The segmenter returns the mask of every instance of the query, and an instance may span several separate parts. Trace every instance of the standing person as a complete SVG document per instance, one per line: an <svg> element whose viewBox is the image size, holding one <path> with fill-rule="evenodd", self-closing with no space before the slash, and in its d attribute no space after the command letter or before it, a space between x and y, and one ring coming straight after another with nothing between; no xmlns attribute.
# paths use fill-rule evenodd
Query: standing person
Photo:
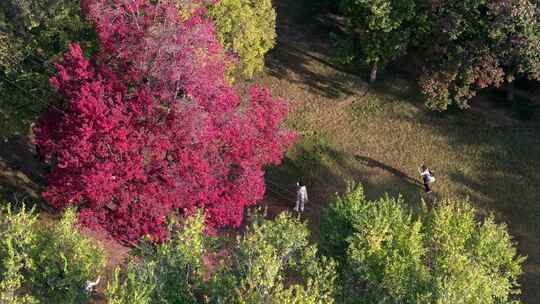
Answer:
<svg viewBox="0 0 540 304"><path fill-rule="evenodd" d="M425 165L423 163L420 169L419 167L419 172L423 180L423 183L425 188L425 192L427 193L431 193L432 191L429 185L435 181L435 178L433 172Z"/></svg>
<svg viewBox="0 0 540 304"><path fill-rule="evenodd" d="M293 211L300 212L298 211L303 212L305 203L308 202L307 188L306 187L302 182L297 182L297 190L296 195L297 193L296 201L296 205Z"/></svg>

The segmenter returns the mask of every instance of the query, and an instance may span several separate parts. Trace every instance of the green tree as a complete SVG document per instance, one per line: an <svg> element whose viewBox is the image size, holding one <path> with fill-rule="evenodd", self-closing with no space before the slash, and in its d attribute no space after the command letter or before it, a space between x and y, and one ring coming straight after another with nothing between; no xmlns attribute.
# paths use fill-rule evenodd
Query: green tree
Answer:
<svg viewBox="0 0 540 304"><path fill-rule="evenodd" d="M383 67L391 61L405 54L410 46L424 33L424 25L426 16L422 1L412 0L341 0L341 9L346 18L351 33L359 39L365 61L371 66L370 82L376 81L378 70Z"/></svg>
<svg viewBox="0 0 540 304"><path fill-rule="evenodd" d="M439 202L430 212L424 207L414 213L407 208L401 198L384 197L376 201L365 200L361 186L352 188L328 208L321 230L323 239L328 239L325 251L338 257L340 264L340 281L344 302L383 303L514 303L519 293L518 278L524 258L518 255L505 226L496 224L491 215L480 222L475 220L475 211L468 202ZM340 233L345 242L340 241L335 237ZM337 250L331 248L335 241Z"/></svg>
<svg viewBox="0 0 540 304"><path fill-rule="evenodd" d="M27 211L24 205L19 212L14 212L10 205L6 208L2 208L0 218L0 302L8 304L26 304L37 303L37 299L23 291L23 286L25 282L24 271L34 268L33 260L30 258L36 247L36 232L33 228L37 219L34 210Z"/></svg>
<svg viewBox="0 0 540 304"><path fill-rule="evenodd" d="M29 131L29 127L46 108L52 93L48 80L54 71L53 62L59 58L66 50L71 41L84 41L85 45L84 49L91 50L95 49L95 34L90 26L80 14L80 2L75 0L6 0L0 2L0 132L0 136L7 136L15 134L25 134Z"/></svg>
<svg viewBox="0 0 540 304"><path fill-rule="evenodd" d="M86 281L94 281L103 273L105 265L105 256L102 248L81 234L77 228L77 216L75 210L70 208L66 210L61 220L51 227L39 230L37 234L37 245L32 257L35 269L26 275L32 286L33 293L45 302L62 303L84 303L88 298L88 294L85 290Z"/></svg>
<svg viewBox="0 0 540 304"><path fill-rule="evenodd" d="M220 0L217 4L209 8L209 16L213 19L217 29L219 40L226 49L233 52L239 59L239 69L245 77L252 78L254 74L263 70L265 54L276 45L276 12L272 5L271 0Z"/></svg>
<svg viewBox="0 0 540 304"><path fill-rule="evenodd" d="M266 53L274 47L276 43L276 13L271 0L217 0L219 1L205 0L200 1L192 0L175 0L179 9L180 17L189 18L197 9L206 8L207 12L206 16L212 20L216 27L218 37L224 49L235 57L238 61L236 65L231 65L231 78L238 72L248 78L252 78L254 74L263 70L264 66L264 60Z"/></svg>
<svg viewBox="0 0 540 304"><path fill-rule="evenodd" d="M138 262L132 261L124 271L117 269L114 280L109 284L107 294L110 302L114 304L175 303L199 303L203 297L215 303L333 303L335 272L335 263L319 255L315 246L309 244L308 240L309 234L306 225L286 214L281 214L276 220L265 220L260 213L254 214L246 234L238 239L235 245L211 242L204 232L204 217L199 213L186 221L185 225L165 243L157 246L145 246L141 248L142 255ZM221 261L217 269L204 268L203 260L204 256ZM206 282L202 279L204 271L211 272L212 279Z"/></svg>
<svg viewBox="0 0 540 304"><path fill-rule="evenodd" d="M319 257L316 247L308 243L309 233L307 226L287 213L283 213L274 220L266 220L261 215L256 213L246 234L238 240L238 244L233 254L232 264L225 268L219 280L226 283L218 284L218 286L227 286L220 289L227 291L222 296L226 303L333 303L334 299L335 264L330 260L324 257ZM288 275L295 272L298 276L296 280ZM291 283L289 287L285 286L287 282Z"/></svg>
<svg viewBox="0 0 540 304"><path fill-rule="evenodd" d="M24 206L19 212L15 212L9 206L2 210L0 220L0 259L2 263L0 267L0 298L3 303L85 303L88 298L88 294L85 290L86 282L95 280L97 276L101 275L105 265L105 260L102 248L92 243L78 232L76 225L76 215L73 209L67 209L61 221L51 226L37 225L37 216L33 210L25 211Z"/></svg>
<svg viewBox="0 0 540 304"><path fill-rule="evenodd" d="M203 257L207 250L208 241L204 231L204 217L200 211L193 216L187 219L184 224L176 233L172 233L169 240L162 244L155 246L150 242L143 243L139 248L139 262L131 261L123 274L117 268L113 281L108 285L107 292L109 300L112 304L150 303L197 303L196 294L203 286L202 282L203 272Z"/></svg>
<svg viewBox="0 0 540 304"><path fill-rule="evenodd" d="M514 0L494 1L481 0L451 1L438 1L432 0L429 12L432 30L427 58L429 58L426 71L420 78L420 86L427 100L427 107L438 110L446 110L448 106L454 104L461 108L468 108L470 99L481 89L489 87L499 87L506 83L508 100L513 100L513 82L516 77L525 76L534 79L540 79L540 40L537 5L529 1Z"/></svg>

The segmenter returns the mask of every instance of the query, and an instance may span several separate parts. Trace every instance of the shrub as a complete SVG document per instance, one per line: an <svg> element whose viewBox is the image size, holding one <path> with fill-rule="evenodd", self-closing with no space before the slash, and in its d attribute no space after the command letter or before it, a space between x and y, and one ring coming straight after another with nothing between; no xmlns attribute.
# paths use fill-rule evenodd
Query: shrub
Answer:
<svg viewBox="0 0 540 304"><path fill-rule="evenodd" d="M76 224L76 211L70 208L66 210L61 221L53 226L38 232L38 239L33 258L35 270L28 274L28 278L32 285L33 292L42 298L55 303L83 303L89 295L85 290L86 282L95 280L103 272L105 265L105 258L103 249L79 233Z"/></svg>
<svg viewBox="0 0 540 304"><path fill-rule="evenodd" d="M33 210L27 211L24 205L19 212L14 212L9 204L8 207L2 208L0 218L0 302L8 304L26 304L37 303L37 299L31 295L27 294L23 288L25 281L24 272L31 270L35 266L31 257L35 249L37 238L36 231L34 227L37 217Z"/></svg>
<svg viewBox="0 0 540 304"><path fill-rule="evenodd" d="M222 271L220 288L226 293L221 295L226 303L333 303L334 295L335 265L332 261L318 255L316 247L308 243L309 233L306 225L288 214L283 213L274 220L264 220L261 215L256 213L246 234L238 240L238 244L233 253L232 263ZM297 274L298 278L290 277L291 273ZM289 287L285 287L287 282L291 283Z"/></svg>
<svg viewBox="0 0 540 304"><path fill-rule="evenodd" d="M67 209L60 222L50 227L41 227L36 225L37 217L33 209L28 212L23 209L16 214L8 206L0 219L0 231L2 238L0 242L0 256L2 263L0 270L0 277L2 281L0 288L2 300L8 303L84 303L88 298L88 294L85 290L86 281L93 281L102 273L105 263L103 251L99 246L93 244L79 233L75 224L76 219L75 210Z"/></svg>
<svg viewBox="0 0 540 304"><path fill-rule="evenodd" d="M230 51L238 57L240 63L239 70L245 77L252 78L254 74L263 70L265 54L276 45L276 12L272 5L271 0L220 0L214 5L209 7L209 15L215 23L219 40L225 49Z"/></svg>
<svg viewBox="0 0 540 304"><path fill-rule="evenodd" d="M178 232L172 233L168 241L160 245L156 246L149 242L143 243L139 248L139 261L132 260L128 265L126 270L121 277L120 269L116 269L114 278L107 288L107 297L112 304L151 303L197 303L194 293L202 287L203 257L206 251L206 244L207 240L204 231L204 216L199 212L187 220Z"/></svg>
<svg viewBox="0 0 540 304"><path fill-rule="evenodd" d="M308 243L309 234L306 225L284 213L274 221L263 219L260 214L256 214L246 234L238 239L238 243L233 248L217 246L216 251L210 251L209 241L203 232L203 216L198 214L188 220L180 232L172 234L168 242L153 247L142 246L140 260L129 264L123 275L117 270L114 280L108 287L108 300L114 304L143 303L195 303L202 298L214 303L333 303L335 272L335 263L318 255L316 248ZM216 258L224 253L224 249L228 253L217 270L204 268L203 256L212 256ZM207 281L202 280L204 271L212 271L212 279Z"/></svg>
<svg viewBox="0 0 540 304"><path fill-rule="evenodd" d="M491 216L480 222L475 221L475 211L468 202L440 202L429 212L424 209L414 215L405 206L403 200L386 197L375 201L367 201L363 195L361 186L357 186L335 201L327 210L322 231L322 239L327 239L326 250L340 257L342 296L353 302L388 303L512 303L519 291L518 278L524 258L519 256L504 225L497 225ZM336 245L337 250L331 251L332 244ZM345 242L340 241L339 233Z"/></svg>

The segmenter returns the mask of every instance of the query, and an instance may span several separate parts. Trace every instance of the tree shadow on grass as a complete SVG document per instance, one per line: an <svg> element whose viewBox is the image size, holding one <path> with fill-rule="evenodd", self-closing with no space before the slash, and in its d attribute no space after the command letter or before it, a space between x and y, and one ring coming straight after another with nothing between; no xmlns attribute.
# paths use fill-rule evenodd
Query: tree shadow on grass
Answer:
<svg viewBox="0 0 540 304"><path fill-rule="evenodd" d="M305 216L310 219L310 227L314 235L318 238L320 218L325 208L334 200L336 195L342 195L351 183L362 183L367 199L375 200L385 195L402 196L410 207L415 208L420 206L422 199L434 199L434 196L426 197L423 192L421 183L402 172L390 166L368 157L349 154L335 149L324 143L316 141L312 143L297 144L279 166L268 168L265 177L267 189L267 197L271 198L273 202L280 202L280 208L291 211L294 206L296 197L296 182L300 180L306 184L310 200L306 208Z"/></svg>
<svg viewBox="0 0 540 304"><path fill-rule="evenodd" d="M329 99L336 99L364 91L366 83L360 78L344 68L330 61L332 50L331 46L326 42L329 29L309 18L304 17L306 10L302 5L302 1L297 2L283 1L275 1L277 12L277 29L278 41L277 45L266 57L266 67L269 74L277 78L286 80L287 82L304 86L311 92ZM299 24L301 20L307 23Z"/></svg>
<svg viewBox="0 0 540 304"><path fill-rule="evenodd" d="M0 145L0 197L2 201L17 202L24 200L38 201L40 198L41 187L46 183L43 177L43 169L40 163L35 157L35 153L32 146L26 137L20 136L15 136L6 141L2 141Z"/></svg>

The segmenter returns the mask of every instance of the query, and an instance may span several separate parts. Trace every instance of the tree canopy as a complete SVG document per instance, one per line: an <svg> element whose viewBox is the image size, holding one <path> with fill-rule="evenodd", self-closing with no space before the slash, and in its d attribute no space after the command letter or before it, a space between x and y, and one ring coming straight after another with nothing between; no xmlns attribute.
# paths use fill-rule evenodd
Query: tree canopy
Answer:
<svg viewBox="0 0 540 304"><path fill-rule="evenodd" d="M88 301L89 295L85 290L86 281L95 281L98 276L103 275L105 264L105 256L102 248L81 234L78 230L76 212L72 209L67 209L59 222L44 227L42 223L38 223L38 217L34 209L26 210L24 205L18 210L9 204L0 210L0 302L8 304L21 304L52 303L67 304L84 303Z"/></svg>
<svg viewBox="0 0 540 304"><path fill-rule="evenodd" d="M209 245L211 241L204 233L204 219L200 212L183 223L183 228L177 233L173 233L169 241L154 248L144 246L138 263L133 261L124 273L117 269L115 278L108 288L108 298L113 304L148 303L201 303L199 299L203 298L212 303L303 303L307 304L332 303L334 298L335 264L330 260L319 256L316 247L308 242L309 234L306 225L288 214L282 214L273 220L264 219L260 213L253 214L245 235L241 236L233 246L222 247ZM221 260L221 266L213 270L205 267L203 255ZM210 280L203 280L204 271L212 272ZM223 249L227 252L226 256L220 253Z"/></svg>
<svg viewBox="0 0 540 304"><path fill-rule="evenodd" d="M340 260L340 281L342 298L365 303L515 303L520 292L518 278L524 258L519 256L504 224L497 224L491 215L477 222L475 211L467 201L452 202L448 201L438 202L431 211L424 208L415 214L405 206L402 198L384 197L375 201L365 199L361 185L350 188L345 195L338 197L325 213L321 227L324 252Z"/></svg>
<svg viewBox="0 0 540 304"><path fill-rule="evenodd" d="M45 111L53 93L48 81L54 70L53 62L61 57L72 41L81 40L85 50L90 53L95 50L95 35L92 28L81 14L79 1L73 0L53 0L49 1L33 0L8 0L0 2L0 100L0 136L7 137L14 134L21 134L26 135L30 129L29 126L36 121L37 117Z"/></svg>
<svg viewBox="0 0 540 304"><path fill-rule="evenodd" d="M516 77L525 77L538 80L540 68L540 42L538 16L539 11L538 3L527 0L482 1L472 0L459 1L415 0L399 1L341 0L341 11L348 23L350 35L359 41L364 61L371 66L371 81L376 80L377 68L403 56L413 49L422 55L419 85L429 108L441 111L452 105L462 108L468 108L470 99L481 89L507 85L509 101L513 99L513 82Z"/></svg>
<svg viewBox="0 0 540 304"><path fill-rule="evenodd" d="M427 72L420 77L420 86L427 99L427 104L431 109L444 110L450 105L454 104L461 108L469 108L469 101L481 89L489 87L498 87L504 84L511 85L517 76L524 76L538 80L540 75L540 41L538 17L539 7L530 1L512 0L503 1L461 1L457 2L441 1L433 1L429 13L430 27L432 31L428 52Z"/></svg>
<svg viewBox="0 0 540 304"><path fill-rule="evenodd" d="M90 226L102 225L120 240L133 241L148 233L162 240L166 232L164 225L166 216L176 210L189 214L197 207L204 207L208 228L240 225L245 207L255 204L264 194L263 166L278 164L294 136L279 126L288 109L283 101L273 99L267 89L252 87L246 104L241 104L239 95L225 81L226 57L216 37L211 21L198 13L185 20L180 19L175 4L168 1L153 2L140 0L114 5L104 0L98 0L87 3L88 14L97 29L100 51L91 59L86 59L79 44L73 44L57 66L58 72L50 81L64 101L63 106L52 108L41 119L35 130L37 144L45 160L53 165L43 197L56 209L78 204L83 221Z"/></svg>

